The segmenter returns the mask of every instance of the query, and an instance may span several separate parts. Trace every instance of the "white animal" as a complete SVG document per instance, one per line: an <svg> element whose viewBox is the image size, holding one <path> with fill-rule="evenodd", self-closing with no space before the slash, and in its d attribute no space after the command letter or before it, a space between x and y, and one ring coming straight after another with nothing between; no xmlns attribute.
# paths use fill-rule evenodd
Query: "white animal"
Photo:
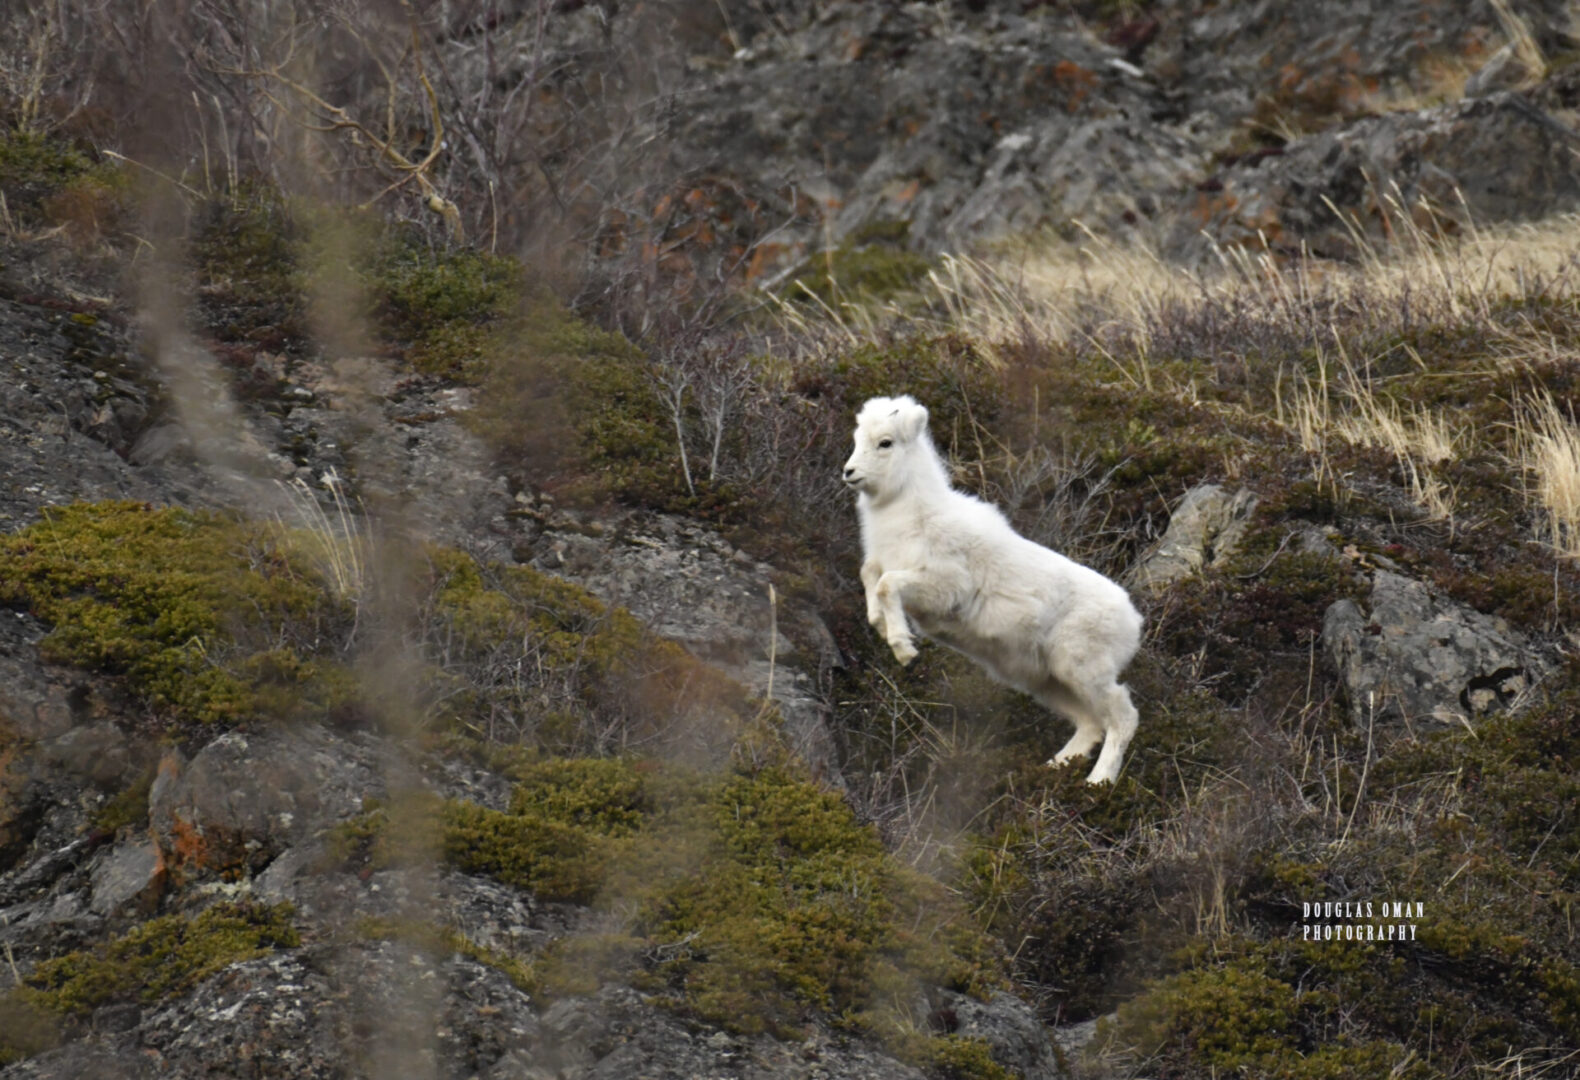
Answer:
<svg viewBox="0 0 1580 1080"><path fill-rule="evenodd" d="M952 488L927 430L928 410L909 396L870 398L857 415L854 452L844 467L844 482L857 492L864 556L861 572L869 620L904 665L917 656L908 618L928 637L973 658L997 681L1022 691L1075 723L1075 734L1049 764L1059 764L1103 746L1087 782L1095 784L1114 781L1137 725L1137 712L1118 676L1138 650L1142 619L1122 587L1101 574L1018 535L998 508Z"/></svg>

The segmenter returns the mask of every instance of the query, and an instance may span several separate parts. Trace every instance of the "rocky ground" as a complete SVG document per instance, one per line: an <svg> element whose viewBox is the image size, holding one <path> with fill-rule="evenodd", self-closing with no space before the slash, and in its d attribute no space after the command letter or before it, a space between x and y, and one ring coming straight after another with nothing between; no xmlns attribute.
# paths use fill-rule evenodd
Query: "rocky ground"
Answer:
<svg viewBox="0 0 1580 1080"><path fill-rule="evenodd" d="M635 107L627 119L642 136L577 148L614 172L574 179L596 189L597 205L584 208L607 256L639 234L664 244L671 267L706 280L721 263L771 287L807 270L807 258L835 244L865 251L879 235L902 250L930 255L1049 231L1077 240L1084 228L1143 241L1169 257L1208 262L1222 247L1342 256L1391 236L1406 219L1445 229L1542 216L1576 206L1574 102L1546 59L1572 53L1568 8L1555 2L1518 5L1534 53L1505 47L1510 37L1491 5L1202 3L1046 5L993 0L981 3L804 3L726 5L715 12L579 4L565 19L516 25L503 40L506 72L587 71L639 84L631 43L659 32L674 43L673 69L640 49L674 98L656 115ZM482 77L481 55L460 26L445 51L462 80ZM575 77L548 93L545 107L561 116L586 116ZM845 269L847 289L878 272L871 257Z"/></svg>
<svg viewBox="0 0 1580 1080"><path fill-rule="evenodd" d="M1576 344L1580 342L1574 46L1565 5L1313 4L679 3L547 4L430 12L423 75L456 149L371 213L348 210L316 166L359 162L376 130L299 162L256 112L223 156L248 175L199 181L197 142L160 178L113 155L157 138L108 135L109 91L49 121L9 82L0 104L0 947L0 1076L603 1077L1438 1077L1568 1075L1580 1037L1576 743ZM1129 676L1143 723L1120 783L1097 791L1044 765L1064 727L937 647L902 669L874 642L862 616L854 516L836 473L864 397L905 390L925 400L958 484L1003 506L1021 530L1129 584L1149 629ZM1402 942L1310 941L1308 903L1423 902ZM219 62L256 30L238 15L168 69L258 106L257 80ZM359 5L313 47L341 61L347 109L382 91ZM517 158L490 143L506 86L531 89ZM94 85L136 101L142 76L102 57ZM429 98L394 80L389 99L421 130ZM413 201L453 199L461 232Z"/></svg>

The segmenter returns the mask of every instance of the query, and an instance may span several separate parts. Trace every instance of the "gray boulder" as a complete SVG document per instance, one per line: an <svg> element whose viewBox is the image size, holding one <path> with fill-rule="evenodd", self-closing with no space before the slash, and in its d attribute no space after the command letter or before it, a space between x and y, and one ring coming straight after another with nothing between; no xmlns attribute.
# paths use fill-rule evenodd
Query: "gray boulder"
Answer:
<svg viewBox="0 0 1580 1080"><path fill-rule="evenodd" d="M681 518L662 514L630 514L593 525L563 514L542 511L543 529L516 553L533 565L583 586L605 603L626 608L656 633L681 643L693 654L759 694L771 694L786 722L786 734L797 753L827 780L834 780L835 758L816 675L827 666L838 663L838 651L831 634L813 609L779 596L777 608L769 602L773 569L734 548L714 531Z"/></svg>
<svg viewBox="0 0 1580 1080"><path fill-rule="evenodd" d="M1214 245L1294 250L1304 243L1317 256L1348 257L1358 254L1357 233L1368 243L1382 244L1402 225L1414 224L1431 231L1465 226L1466 211L1473 223L1531 220L1580 206L1580 136L1519 94L1502 93L1435 108L1375 115L1290 143L1274 156L1249 154L1181 199L1166 248L1175 255L1198 260L1209 259Z"/></svg>
<svg viewBox="0 0 1580 1080"><path fill-rule="evenodd" d="M955 1033L964 1037L981 1039L991 1047L996 1061L1022 1080L1052 1080L1063 1075L1049 1031L1026 1002L1010 994L998 992L985 1002L961 994L949 994L948 1008L957 1024Z"/></svg>
<svg viewBox="0 0 1580 1080"><path fill-rule="evenodd" d="M1323 649L1343 683L1353 723L1461 724L1507 708L1539 677L1543 665L1522 636L1504 621L1439 596L1424 584L1382 569L1377 570L1366 612L1352 600L1341 600L1327 609L1322 634Z"/></svg>
<svg viewBox="0 0 1580 1080"><path fill-rule="evenodd" d="M925 1074L864 1040L811 1023L801 1039L784 1041L767 1034L746 1035L702 1028L628 987L606 986L593 995L545 1002L514 984L500 971L461 954L436 955L397 940L314 944L229 966L182 997L153 1007L106 1014L90 1036L0 1071L5 1080L26 1078L262 1075L316 1080L324 1077L549 1078L687 1080L734 1077L744 1080L922 1080ZM993 1039L995 1053L1014 1074L1037 1080L1059 1076L1046 1036L1032 1033L1029 1007L1002 996L963 1006L961 1033Z"/></svg>
<svg viewBox="0 0 1580 1080"><path fill-rule="evenodd" d="M114 722L104 720L77 727L43 744L42 749L45 759L51 764L59 766L70 775L83 778L104 789L110 789L127 778L133 767L133 753L127 739Z"/></svg>
<svg viewBox="0 0 1580 1080"><path fill-rule="evenodd" d="M165 758L150 792L150 819L159 845L173 870L195 873L224 870L258 871L285 849L360 811L364 797L383 795L391 761L385 747L370 739L356 742L313 726L290 730L272 730L250 735L232 731L213 740L185 765L174 754Z"/></svg>
<svg viewBox="0 0 1580 1080"><path fill-rule="evenodd" d="M1256 495L1243 488L1231 493L1218 484L1203 484L1190 489L1182 498L1172 515L1164 537L1135 570L1134 583L1138 588L1157 589L1209 567L1221 565L1231 555L1242 539L1258 500Z"/></svg>
<svg viewBox="0 0 1580 1080"><path fill-rule="evenodd" d="M163 858L156 845L150 839L140 838L115 846L96 865L91 878L92 892L89 908L95 915L110 916L127 911L144 915L152 914L162 893L167 875Z"/></svg>

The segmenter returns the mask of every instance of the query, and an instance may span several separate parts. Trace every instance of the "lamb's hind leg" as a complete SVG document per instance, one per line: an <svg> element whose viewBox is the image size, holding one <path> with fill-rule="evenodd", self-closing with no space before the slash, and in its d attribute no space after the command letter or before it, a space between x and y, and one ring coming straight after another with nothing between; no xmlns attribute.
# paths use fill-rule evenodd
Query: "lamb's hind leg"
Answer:
<svg viewBox="0 0 1580 1080"><path fill-rule="evenodd" d="M1127 689L1117 681L1120 664L1115 656L1123 652L1122 661L1128 662L1132 650L1116 649L1099 634L1068 633L1050 643L1045 654L1050 678L1075 699L1078 706L1099 725L1102 735L1102 748L1087 783L1098 784L1117 780L1126 748L1136 732L1138 716ZM1079 746L1083 735L1078 729L1075 745Z"/></svg>
<svg viewBox="0 0 1580 1080"><path fill-rule="evenodd" d="M1104 728L1103 746L1087 782L1092 784L1107 783L1116 780L1123 762L1124 754L1138 727L1138 714L1126 687L1116 682L1112 682L1090 694Z"/></svg>
<svg viewBox="0 0 1580 1080"><path fill-rule="evenodd" d="M1047 764L1051 766L1061 765L1074 758L1086 756L1104 739L1103 727L1088 709L1074 696L1061 687L1049 686L1038 691L1033 696L1048 709L1070 720L1075 726L1075 732L1060 751Z"/></svg>

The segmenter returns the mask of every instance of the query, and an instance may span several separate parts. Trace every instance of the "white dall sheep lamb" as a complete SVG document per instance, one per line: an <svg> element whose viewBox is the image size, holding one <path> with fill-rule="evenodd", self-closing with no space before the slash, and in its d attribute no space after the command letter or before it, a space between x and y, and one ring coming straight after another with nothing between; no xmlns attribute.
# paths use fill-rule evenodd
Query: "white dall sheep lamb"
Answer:
<svg viewBox="0 0 1580 1080"><path fill-rule="evenodd" d="M854 452L844 467L844 483L857 491L864 555L861 571L869 620L904 665L917 655L907 617L928 637L973 658L998 681L1022 691L1075 723L1076 733L1049 764L1058 764L1103 745L1088 783L1113 782L1137 725L1137 712L1118 676L1138 650L1142 619L1122 587L1101 574L1018 535L998 508L953 489L927 431L927 409L908 396L867 400L857 417Z"/></svg>

